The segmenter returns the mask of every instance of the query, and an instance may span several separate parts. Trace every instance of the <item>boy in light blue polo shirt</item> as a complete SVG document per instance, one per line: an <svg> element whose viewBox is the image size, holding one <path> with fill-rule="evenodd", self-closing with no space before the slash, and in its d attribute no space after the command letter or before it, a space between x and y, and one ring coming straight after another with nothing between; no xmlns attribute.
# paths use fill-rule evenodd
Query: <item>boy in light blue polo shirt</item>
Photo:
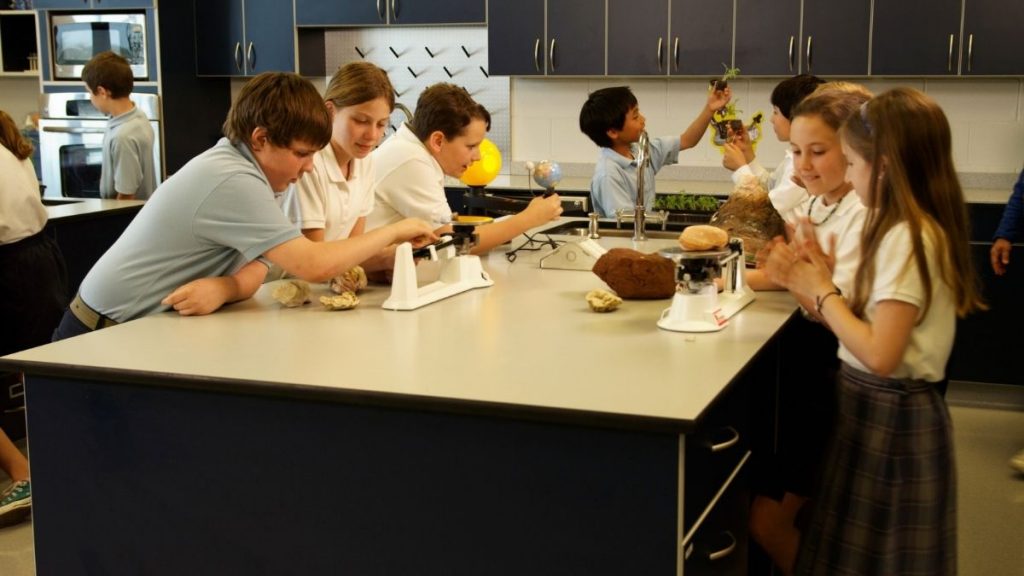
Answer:
<svg viewBox="0 0 1024 576"><path fill-rule="evenodd" d="M159 184L154 159L154 133L147 117L130 98L134 85L133 73L127 59L108 50L97 55L83 67L82 78L90 95L90 100L97 110L110 116L104 135L100 185L100 198L147 200Z"/></svg>
<svg viewBox="0 0 1024 576"><path fill-rule="evenodd" d="M580 129L601 148L591 185L591 194L595 209L602 217L613 217L618 209L633 211L637 194L636 144L645 130L645 118L640 114L637 99L627 86L602 89L591 93L580 111ZM695 147L703 136L715 111L725 106L731 98L731 88L709 92L705 107L687 129L679 137L650 138L651 162L644 179L645 206L653 207L655 198L654 176L664 165L677 163L679 151Z"/></svg>

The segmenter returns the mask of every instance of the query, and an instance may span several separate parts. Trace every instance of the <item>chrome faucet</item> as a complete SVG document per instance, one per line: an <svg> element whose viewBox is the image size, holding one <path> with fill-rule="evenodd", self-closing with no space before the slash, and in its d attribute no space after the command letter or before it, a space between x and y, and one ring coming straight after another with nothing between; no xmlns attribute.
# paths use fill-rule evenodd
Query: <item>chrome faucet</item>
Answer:
<svg viewBox="0 0 1024 576"><path fill-rule="evenodd" d="M637 174L637 197L634 212L634 230L633 241L646 241L645 226L645 220L646 216L645 211L644 178L646 168L651 164L649 139L645 130L641 135L638 142L638 151L636 156Z"/></svg>

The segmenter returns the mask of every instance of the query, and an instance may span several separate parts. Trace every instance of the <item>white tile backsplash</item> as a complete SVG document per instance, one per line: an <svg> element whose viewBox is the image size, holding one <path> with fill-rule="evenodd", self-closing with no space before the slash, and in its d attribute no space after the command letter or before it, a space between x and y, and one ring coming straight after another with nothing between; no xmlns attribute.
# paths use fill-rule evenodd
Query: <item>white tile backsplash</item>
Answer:
<svg viewBox="0 0 1024 576"><path fill-rule="evenodd" d="M511 82L512 136L513 161L548 159L564 162L594 162L596 147L578 129L579 109L590 91L609 86L629 85L637 96L651 135L679 134L691 121L705 103L707 80L698 79L601 78L579 79L512 78ZM960 173L1018 173L1024 163L1024 87L1021 79L957 79L857 79L876 94L897 86L910 86L925 91L939 102L949 118L953 134L954 157ZM787 147L776 139L768 119L771 113L770 93L778 79L740 79L731 82L743 119L748 121L758 111L765 113L764 134L758 146L758 154L765 166L775 166ZM695 168L687 173L726 179L728 173L705 169L720 165L721 156L706 137L696 149L682 152L679 166ZM550 132L550 141L535 132L544 125ZM539 121L546 118L551 122L545 125Z"/></svg>

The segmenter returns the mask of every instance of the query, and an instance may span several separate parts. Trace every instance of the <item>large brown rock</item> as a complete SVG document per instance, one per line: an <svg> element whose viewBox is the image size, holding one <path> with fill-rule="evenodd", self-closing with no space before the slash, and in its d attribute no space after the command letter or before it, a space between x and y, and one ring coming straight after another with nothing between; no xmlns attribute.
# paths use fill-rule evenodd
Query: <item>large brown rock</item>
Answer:
<svg viewBox="0 0 1024 576"><path fill-rule="evenodd" d="M675 291L675 266L672 261L656 254L645 254L635 250L623 248L613 248L599 258L592 271L623 299L662 299L672 297Z"/></svg>

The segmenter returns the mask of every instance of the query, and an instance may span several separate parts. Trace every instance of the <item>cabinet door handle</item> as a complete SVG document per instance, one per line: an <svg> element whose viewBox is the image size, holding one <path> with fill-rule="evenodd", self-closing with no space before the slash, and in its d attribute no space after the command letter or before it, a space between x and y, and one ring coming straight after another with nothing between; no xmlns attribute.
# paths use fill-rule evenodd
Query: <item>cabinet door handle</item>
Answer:
<svg viewBox="0 0 1024 576"><path fill-rule="evenodd" d="M248 68L250 72L255 72L255 65L256 57L253 40L248 43L246 54L246 59Z"/></svg>
<svg viewBox="0 0 1024 576"><path fill-rule="evenodd" d="M730 544L723 548L709 553L708 556L708 561L716 561L730 556L735 550L737 545L737 541L730 531L727 531L722 534L728 535L730 539Z"/></svg>
<svg viewBox="0 0 1024 576"><path fill-rule="evenodd" d="M808 36L806 50L806 60L808 68L807 71L809 74L812 70L812 36Z"/></svg>
<svg viewBox="0 0 1024 576"><path fill-rule="evenodd" d="M242 73L241 52L241 42L236 42L234 53L234 59L237 71Z"/></svg>
<svg viewBox="0 0 1024 576"><path fill-rule="evenodd" d="M970 72L972 71L973 57L973 33L969 35L968 47L967 66L967 71Z"/></svg>
<svg viewBox="0 0 1024 576"><path fill-rule="evenodd" d="M673 55L674 66L677 71L679 68L679 37L674 38Z"/></svg>
<svg viewBox="0 0 1024 576"><path fill-rule="evenodd" d="M948 52L947 71L952 72L953 46L954 48L954 34L949 34Z"/></svg>
<svg viewBox="0 0 1024 576"><path fill-rule="evenodd" d="M379 20L383 21L385 18L384 12L382 10L382 0L376 0L376 7Z"/></svg>
<svg viewBox="0 0 1024 576"><path fill-rule="evenodd" d="M390 0L392 20L393 23L397 23L398 19L397 13L398 11L398 0Z"/></svg>
<svg viewBox="0 0 1024 576"><path fill-rule="evenodd" d="M657 56L658 68L659 72L663 70L662 62L663 54L663 38L659 36L657 47Z"/></svg>
<svg viewBox="0 0 1024 576"><path fill-rule="evenodd" d="M711 444L710 449L712 453L716 453L724 451L736 445L740 439L740 434L733 426L727 426L722 429L731 432L731 436L728 440L715 444Z"/></svg>
<svg viewBox="0 0 1024 576"><path fill-rule="evenodd" d="M552 38L550 43L549 54L549 60L550 68L553 72L556 68L555 54L556 46L556 39Z"/></svg>
<svg viewBox="0 0 1024 576"><path fill-rule="evenodd" d="M535 39L534 54L534 59L535 69L537 72L541 72L539 60L539 55L540 45L541 41L539 37Z"/></svg>
<svg viewBox="0 0 1024 576"><path fill-rule="evenodd" d="M788 68L791 73L794 68L794 54L795 40L795 36L791 35L789 38L788 53Z"/></svg>

